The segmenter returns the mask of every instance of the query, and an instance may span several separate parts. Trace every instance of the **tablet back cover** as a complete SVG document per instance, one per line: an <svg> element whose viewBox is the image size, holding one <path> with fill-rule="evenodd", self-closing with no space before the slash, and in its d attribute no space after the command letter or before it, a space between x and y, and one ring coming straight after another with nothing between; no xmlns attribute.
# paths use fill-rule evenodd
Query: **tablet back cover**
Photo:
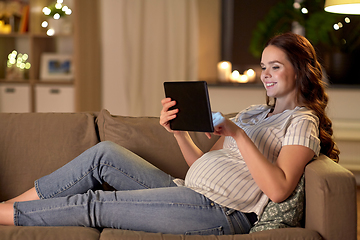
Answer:
<svg viewBox="0 0 360 240"><path fill-rule="evenodd" d="M212 117L207 85L206 81L183 81L179 82L164 82L165 95L173 100L174 100L178 103L171 109L179 109L179 111L176 118L170 121L170 126L172 130L190 131L203 132L213 132L214 130L212 121Z"/></svg>

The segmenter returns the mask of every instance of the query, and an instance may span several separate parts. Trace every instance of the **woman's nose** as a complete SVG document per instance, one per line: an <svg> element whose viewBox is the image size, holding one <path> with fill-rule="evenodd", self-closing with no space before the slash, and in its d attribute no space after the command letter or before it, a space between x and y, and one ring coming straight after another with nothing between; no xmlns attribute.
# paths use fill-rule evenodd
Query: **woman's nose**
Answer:
<svg viewBox="0 0 360 240"><path fill-rule="evenodd" d="M271 76L268 70L266 69L262 71L261 76L262 79L266 79L270 77L271 77Z"/></svg>

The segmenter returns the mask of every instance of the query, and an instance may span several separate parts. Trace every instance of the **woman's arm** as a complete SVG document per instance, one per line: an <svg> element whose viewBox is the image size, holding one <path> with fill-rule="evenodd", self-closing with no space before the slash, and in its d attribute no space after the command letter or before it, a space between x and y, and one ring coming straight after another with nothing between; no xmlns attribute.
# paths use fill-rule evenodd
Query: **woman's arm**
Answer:
<svg viewBox="0 0 360 240"><path fill-rule="evenodd" d="M174 133L174 135L176 139L184 157L188 165L190 166L199 158L204 154L195 144L192 140L188 132L181 132L179 131ZM221 136L215 143L209 151L218 150L222 149L225 137Z"/></svg>
<svg viewBox="0 0 360 240"><path fill-rule="evenodd" d="M183 155L188 165L189 166L190 166L199 158L204 154L196 145L191 138L188 132L184 131L178 131L174 133L175 138L177 141Z"/></svg>
<svg viewBox="0 0 360 240"><path fill-rule="evenodd" d="M160 117L160 124L168 131L174 134L183 155L188 165L190 166L199 158L204 154L195 144L191 138L188 132L184 131L174 131L170 129L170 125L169 121L175 118L176 118L176 114L178 113L178 109L170 110L168 109L176 105L176 102L171 100L170 98L166 98L161 101L161 102L163 106Z"/></svg>
<svg viewBox="0 0 360 240"><path fill-rule="evenodd" d="M276 163L274 164L268 161L252 141L243 130L230 120L226 120L223 124L215 128L215 133L224 136L232 136L235 140L240 151L255 181L263 192L274 202L282 202L292 193L304 171L306 164L311 160L314 155L313 151L307 147L294 145L282 147Z"/></svg>

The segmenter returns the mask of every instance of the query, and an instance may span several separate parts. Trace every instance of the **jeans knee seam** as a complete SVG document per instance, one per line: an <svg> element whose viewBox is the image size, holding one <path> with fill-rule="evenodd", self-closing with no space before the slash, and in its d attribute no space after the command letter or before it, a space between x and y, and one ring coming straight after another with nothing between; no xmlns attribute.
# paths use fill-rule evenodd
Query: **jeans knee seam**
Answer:
<svg viewBox="0 0 360 240"><path fill-rule="evenodd" d="M57 192L49 195L49 197L46 197L41 194L42 198L44 199L49 198L53 198L67 190L71 188L76 184L86 177L88 175L98 167L100 165L95 165L88 171L79 178L74 180L66 185ZM40 192L40 188L39 191L37 192Z"/></svg>
<svg viewBox="0 0 360 240"><path fill-rule="evenodd" d="M41 191L40 190L39 184L38 180L36 180L34 186L35 186L35 190L40 199L44 199L45 198Z"/></svg>
<svg viewBox="0 0 360 240"><path fill-rule="evenodd" d="M117 168L114 166L108 163L104 162L100 162L100 165L102 165L110 167L120 172L125 176L137 183L145 188L149 189L152 188L146 185L142 182L139 181L123 170L124 169Z"/></svg>
<svg viewBox="0 0 360 240"><path fill-rule="evenodd" d="M41 193L39 185L37 181L35 182L35 186L37 193L38 194L40 198L45 199L49 198L53 198L67 190L68 190L76 184L78 183L101 165L113 168L114 169L115 169L125 176L129 178L142 186L149 189L150 187L139 181L135 179L121 169L119 169L112 165L108 163L104 162L98 162L100 163L93 166L92 167L92 168L87 171L80 177L69 183L55 193L50 194L49 196L45 196Z"/></svg>

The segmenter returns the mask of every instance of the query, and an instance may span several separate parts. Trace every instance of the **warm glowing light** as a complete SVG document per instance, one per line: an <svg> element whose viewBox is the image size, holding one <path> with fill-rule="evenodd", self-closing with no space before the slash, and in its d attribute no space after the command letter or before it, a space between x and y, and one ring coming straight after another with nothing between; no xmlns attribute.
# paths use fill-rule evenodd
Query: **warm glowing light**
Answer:
<svg viewBox="0 0 360 240"><path fill-rule="evenodd" d="M48 26L48 22L47 21L43 21L41 25L44 29L45 28Z"/></svg>
<svg viewBox="0 0 360 240"><path fill-rule="evenodd" d="M8 56L7 67L10 68L16 67L17 68L21 70L28 69L31 67L31 64L27 62L26 62L28 58L28 54L23 54L19 53L15 50L13 50Z"/></svg>
<svg viewBox="0 0 360 240"><path fill-rule="evenodd" d="M325 11L333 13L346 14L360 14L360 4L358 1L356 4L354 0L353 2L355 3L349 4L345 4L337 3L339 4L333 3L331 5L331 0L329 4L328 5L328 0L325 4Z"/></svg>
<svg viewBox="0 0 360 240"><path fill-rule="evenodd" d="M62 4L63 2L63 0L57 0L57 3Z"/></svg>
<svg viewBox="0 0 360 240"><path fill-rule="evenodd" d="M231 74L230 79L232 82L245 83L251 82L255 81L256 76L256 72L252 69L247 69L249 70L244 71L244 74L240 74L238 70L234 70Z"/></svg>
<svg viewBox="0 0 360 240"><path fill-rule="evenodd" d="M47 32L48 37L49 36L53 36L55 33L54 29L48 29Z"/></svg>
<svg viewBox="0 0 360 240"><path fill-rule="evenodd" d="M230 62L226 61L222 61L217 64L218 76L218 80L227 82L226 81L230 80L231 76L232 66Z"/></svg>
<svg viewBox="0 0 360 240"><path fill-rule="evenodd" d="M344 19L346 23L350 23L350 19L351 18L347 17Z"/></svg>
<svg viewBox="0 0 360 240"><path fill-rule="evenodd" d="M253 69L249 69L249 71L248 69L246 74L250 77L254 76L255 75L255 71Z"/></svg>
<svg viewBox="0 0 360 240"><path fill-rule="evenodd" d="M51 11L48 7L44 7L43 10L42 10L45 15L50 15Z"/></svg>
<svg viewBox="0 0 360 240"><path fill-rule="evenodd" d="M229 67L229 63L227 62L222 62L221 65L220 65L222 69L227 69Z"/></svg>
<svg viewBox="0 0 360 240"><path fill-rule="evenodd" d="M296 9L300 9L301 8L301 4L299 2L295 2L293 5L294 8Z"/></svg>
<svg viewBox="0 0 360 240"><path fill-rule="evenodd" d="M52 17L57 20L58 19L60 19L60 15L61 14L57 13Z"/></svg>
<svg viewBox="0 0 360 240"><path fill-rule="evenodd" d="M28 59L28 54L23 54L22 58L24 62L25 61Z"/></svg>
<svg viewBox="0 0 360 240"><path fill-rule="evenodd" d="M61 9L62 8L62 4L60 3L56 3L55 6L56 9Z"/></svg>
<svg viewBox="0 0 360 240"><path fill-rule="evenodd" d="M17 55L18 54L16 50L14 50L8 55L8 59L10 59L8 60L15 59Z"/></svg>
<svg viewBox="0 0 360 240"><path fill-rule="evenodd" d="M306 8L302 8L301 11L303 14L308 14L308 9Z"/></svg>
<svg viewBox="0 0 360 240"><path fill-rule="evenodd" d="M256 79L256 73L253 69L249 69L245 71L244 74L245 75L248 77L248 82L254 82Z"/></svg>
<svg viewBox="0 0 360 240"><path fill-rule="evenodd" d="M240 74L238 70L234 70L231 74L230 80L231 79L232 81L236 81L240 78Z"/></svg>
<svg viewBox="0 0 360 240"><path fill-rule="evenodd" d="M65 12L66 15L71 15L72 14L72 10L68 8Z"/></svg>
<svg viewBox="0 0 360 240"><path fill-rule="evenodd" d="M249 80L247 75L240 75L240 77L239 82L242 83L247 83L248 81Z"/></svg>
<svg viewBox="0 0 360 240"><path fill-rule="evenodd" d="M338 24L334 24L333 27L335 31L336 29L336 31L340 29L339 25Z"/></svg>
<svg viewBox="0 0 360 240"><path fill-rule="evenodd" d="M12 29L11 30L11 25L9 24L5 24L5 23L2 19L0 22L0 33L4 33L7 34L11 33Z"/></svg>

